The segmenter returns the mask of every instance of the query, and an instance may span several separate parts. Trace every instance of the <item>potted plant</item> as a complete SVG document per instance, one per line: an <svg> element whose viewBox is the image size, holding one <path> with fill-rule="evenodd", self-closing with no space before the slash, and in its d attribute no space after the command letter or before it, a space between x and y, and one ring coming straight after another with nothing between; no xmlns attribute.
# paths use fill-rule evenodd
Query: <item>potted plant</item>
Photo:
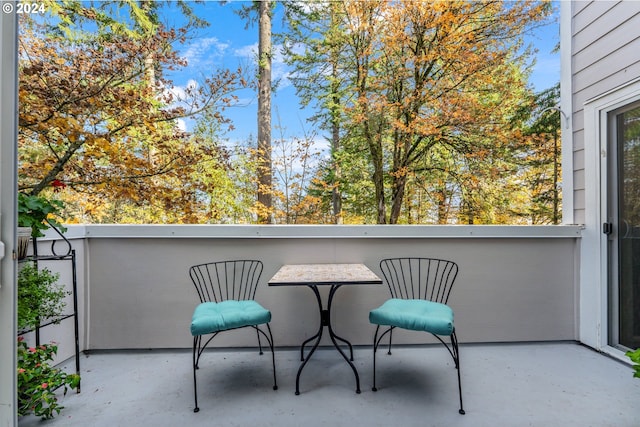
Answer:
<svg viewBox="0 0 640 427"><path fill-rule="evenodd" d="M54 343L41 345L36 347L30 347L21 335L18 339L17 353L18 365L17 377L18 381L18 416L25 416L32 413L45 419L51 419L65 407L59 405L56 392L62 386L65 395L68 389L78 387L80 380L80 376L76 374L69 374L58 368L53 367L50 363L57 352L57 345Z"/></svg>
<svg viewBox="0 0 640 427"><path fill-rule="evenodd" d="M46 268L38 269L35 263L31 262L26 262L21 267L18 273L18 330L32 330L39 326L43 320L54 319L62 315L65 307L65 297L71 293L64 290L63 286L58 284L59 274L55 274Z"/></svg>
<svg viewBox="0 0 640 427"><path fill-rule="evenodd" d="M630 359L633 363L634 374L632 375L636 378L640 378L640 348L639 348L634 351L630 351L626 352L626 356L630 358Z"/></svg>
<svg viewBox="0 0 640 427"><path fill-rule="evenodd" d="M41 196L18 193L18 259L25 259L29 241L31 237L35 238L44 236L43 231L53 226L63 232L67 230L62 225L58 219L60 213L64 206L62 201L56 200L50 200Z"/></svg>
<svg viewBox="0 0 640 427"><path fill-rule="evenodd" d="M50 364L58 351L55 343L39 345L30 347L23 336L19 336L17 349L18 407L18 415L23 416L33 413L45 419L51 418L64 408L57 403L56 390L62 387L65 394L68 388L74 388L79 385L80 377L76 374L68 374ZM65 307L65 298L69 293L58 283L59 275L45 268L39 270L35 263L29 262L23 264L18 273L18 328L22 331L27 331L35 329L45 320L56 322L56 318L61 316Z"/></svg>
<svg viewBox="0 0 640 427"><path fill-rule="evenodd" d="M31 239L32 231L31 227L19 226L17 228L17 255L19 260L26 258L28 250L29 243Z"/></svg>

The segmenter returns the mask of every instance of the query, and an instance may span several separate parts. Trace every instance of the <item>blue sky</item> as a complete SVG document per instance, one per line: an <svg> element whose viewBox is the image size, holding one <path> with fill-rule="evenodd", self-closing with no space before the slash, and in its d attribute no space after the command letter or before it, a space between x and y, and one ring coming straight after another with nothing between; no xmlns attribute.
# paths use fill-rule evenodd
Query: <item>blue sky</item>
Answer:
<svg viewBox="0 0 640 427"><path fill-rule="evenodd" d="M246 28L246 22L233 11L250 2L240 1L233 1L222 4L217 1L211 0L201 4L192 3L193 10L196 14L210 23L209 27L198 30L197 36L180 49L180 54L186 58L189 64L186 69L171 76L178 90L200 79L214 70L221 68L236 68L239 63L246 67L254 62L257 50L258 32L257 23ZM272 100L273 109L272 122L275 126L279 117L285 130L285 137L302 136L305 130L309 132L312 126L305 121L311 113L300 109L295 91L286 78L287 70L277 54L273 57L272 70L272 78L282 80ZM536 62L529 84L537 91L552 87L560 78L560 54L552 52L559 40L559 2L554 2L556 17L555 24L542 27L526 40L538 50ZM251 134L255 140L257 129L257 96L254 91L246 90L236 93L240 98L240 106L228 110L226 115L233 120L236 129L224 135L232 143L239 140L244 142ZM278 32L281 27L282 16L278 7L272 22L274 32ZM163 8L163 19L170 23L179 15L167 13L169 8ZM190 128L191 123L185 123L186 128Z"/></svg>

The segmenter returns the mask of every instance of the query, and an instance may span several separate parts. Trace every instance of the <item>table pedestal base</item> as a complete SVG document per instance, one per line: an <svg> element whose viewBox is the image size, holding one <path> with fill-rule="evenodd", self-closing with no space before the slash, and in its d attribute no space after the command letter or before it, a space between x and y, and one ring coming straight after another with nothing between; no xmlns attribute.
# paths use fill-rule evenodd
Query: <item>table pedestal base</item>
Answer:
<svg viewBox="0 0 640 427"><path fill-rule="evenodd" d="M324 327L328 327L329 335L334 346L353 370L356 381L356 393L361 393L360 386L359 375L355 366L352 362L353 360L353 349L351 343L345 339L335 334L331 325L330 316L332 301L336 291L342 285L332 285L329 294L327 308L323 309L321 297L316 285L308 285L315 295L317 300L320 316L320 325L316 334L303 342L301 346L301 359L302 363L298 370L296 378L296 395L300 395L299 386L300 376L303 369L319 345L322 337ZM345 343L349 348L349 358L340 347L337 341ZM304 352L305 346L314 340L316 340L305 359Z"/></svg>

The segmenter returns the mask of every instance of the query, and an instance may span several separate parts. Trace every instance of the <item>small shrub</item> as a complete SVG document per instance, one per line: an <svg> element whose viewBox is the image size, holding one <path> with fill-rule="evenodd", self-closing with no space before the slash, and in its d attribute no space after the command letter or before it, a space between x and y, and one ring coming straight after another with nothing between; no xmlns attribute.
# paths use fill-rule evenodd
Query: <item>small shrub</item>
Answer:
<svg viewBox="0 0 640 427"><path fill-rule="evenodd" d="M70 293L65 291L62 286L57 284L59 278L59 274L55 274L45 268L38 270L34 263L28 262L23 265L18 274L18 329L23 330L32 329L39 325L40 321L46 319L54 318L61 315L65 307L65 297Z"/></svg>
<svg viewBox="0 0 640 427"><path fill-rule="evenodd" d="M634 364L633 367L634 371L634 375L632 375L636 378L640 378L640 348L634 351L630 351L626 352L626 356L628 356Z"/></svg>
<svg viewBox="0 0 640 427"><path fill-rule="evenodd" d="M78 387L80 380L80 376L76 374L68 374L61 370L50 366L50 364L57 352L57 344L47 344L36 347L29 347L23 338L19 336L17 348L18 370L17 374L18 384L18 416L25 416L32 413L45 419L51 419L64 408L58 404L56 390L63 386L63 393L66 394L68 389Z"/></svg>

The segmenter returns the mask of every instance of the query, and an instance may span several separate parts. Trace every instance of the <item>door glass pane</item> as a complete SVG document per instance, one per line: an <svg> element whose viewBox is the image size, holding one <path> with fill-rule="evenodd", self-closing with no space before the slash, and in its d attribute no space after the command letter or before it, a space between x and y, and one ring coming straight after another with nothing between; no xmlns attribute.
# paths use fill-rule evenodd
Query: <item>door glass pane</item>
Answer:
<svg viewBox="0 0 640 427"><path fill-rule="evenodd" d="M618 264L619 344L629 348L640 348L640 106L617 115L617 119L618 185Z"/></svg>

